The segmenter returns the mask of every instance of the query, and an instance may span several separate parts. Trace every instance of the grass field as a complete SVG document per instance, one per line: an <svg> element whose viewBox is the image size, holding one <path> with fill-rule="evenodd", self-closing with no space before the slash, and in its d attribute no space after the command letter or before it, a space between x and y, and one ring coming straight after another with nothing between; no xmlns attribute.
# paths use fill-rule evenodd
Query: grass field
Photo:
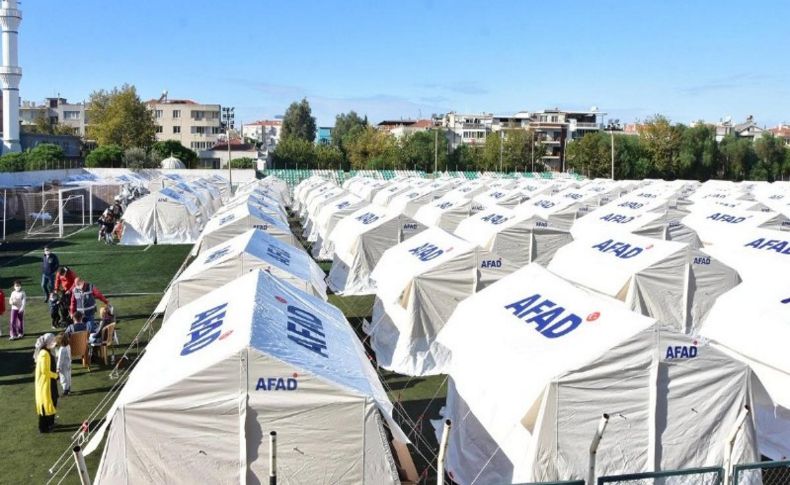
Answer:
<svg viewBox="0 0 790 485"><path fill-rule="evenodd" d="M13 280L20 279L28 295L25 339L8 342L8 312L0 318L4 337L0 339L0 417L0 453L6 465L0 476L0 483L45 483L49 478L47 470L70 444L72 435L115 383L109 376L110 368L95 363L90 372L82 368L78 362L73 363L73 393L59 402L55 433L43 436L38 433L34 402L32 346L39 335L50 331L48 310L40 286L40 263L43 245L48 244L59 257L62 264L73 268L77 274L95 284L108 297L115 308L120 322L118 328L121 345L116 354L120 355L148 318L159 301L165 288L188 254L189 246L167 246L133 247L107 246L96 241L94 229L90 228L60 241L30 240L16 240L0 246L0 285L8 295ZM435 475L428 465L438 447L428 419L436 419L446 393L444 377L412 378L382 371L384 382L396 407L395 417L420 451L413 454L419 473L425 471L432 481ZM372 297L340 297L331 294L329 301L341 309L362 338L361 320L370 316ZM88 466L92 477L98 462L99 453L88 456ZM63 483L79 483L76 473L72 471ZM408 422L415 422L419 425L412 431Z"/></svg>

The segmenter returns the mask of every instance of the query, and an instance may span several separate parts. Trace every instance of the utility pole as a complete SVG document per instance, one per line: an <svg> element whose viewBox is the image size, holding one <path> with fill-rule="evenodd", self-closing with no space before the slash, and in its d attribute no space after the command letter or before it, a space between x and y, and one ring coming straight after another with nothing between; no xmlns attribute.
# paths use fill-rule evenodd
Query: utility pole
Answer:
<svg viewBox="0 0 790 485"><path fill-rule="evenodd" d="M532 141L531 144L531 172L535 173L534 172L534 158L535 138L535 134L533 130L531 134Z"/></svg>
<svg viewBox="0 0 790 485"><path fill-rule="evenodd" d="M500 130L500 148L499 165L499 169L500 173L502 172L503 158L503 131L505 130Z"/></svg>
<svg viewBox="0 0 790 485"><path fill-rule="evenodd" d="M614 181L615 175L614 176L615 155L613 131L610 130L611 144L611 180Z"/></svg>

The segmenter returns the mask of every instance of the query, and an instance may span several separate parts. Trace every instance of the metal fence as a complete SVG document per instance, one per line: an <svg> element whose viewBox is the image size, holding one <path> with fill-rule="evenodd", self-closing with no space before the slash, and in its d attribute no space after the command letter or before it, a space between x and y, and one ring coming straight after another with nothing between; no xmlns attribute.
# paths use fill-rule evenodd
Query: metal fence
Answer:
<svg viewBox="0 0 790 485"><path fill-rule="evenodd" d="M598 477L597 481L598 485L603 485L612 483L616 484L641 485L722 485L724 478L724 473L722 467L705 467L680 470L650 472Z"/></svg>
<svg viewBox="0 0 790 485"><path fill-rule="evenodd" d="M754 484L771 485L790 485L790 460L784 461L767 462L748 464L735 465L733 468L733 485L750 485Z"/></svg>

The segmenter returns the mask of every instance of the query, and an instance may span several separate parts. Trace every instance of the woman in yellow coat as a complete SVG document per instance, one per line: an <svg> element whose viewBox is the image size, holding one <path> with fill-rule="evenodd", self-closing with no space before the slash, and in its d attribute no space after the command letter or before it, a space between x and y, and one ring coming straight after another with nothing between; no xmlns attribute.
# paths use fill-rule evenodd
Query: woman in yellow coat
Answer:
<svg viewBox="0 0 790 485"><path fill-rule="evenodd" d="M54 427L58 395L57 384L58 375L54 359L52 357L51 350L56 345L55 337L51 332L38 337L35 347L34 358L36 362L35 377L35 390L36 410L38 415L39 433L47 433L52 431Z"/></svg>

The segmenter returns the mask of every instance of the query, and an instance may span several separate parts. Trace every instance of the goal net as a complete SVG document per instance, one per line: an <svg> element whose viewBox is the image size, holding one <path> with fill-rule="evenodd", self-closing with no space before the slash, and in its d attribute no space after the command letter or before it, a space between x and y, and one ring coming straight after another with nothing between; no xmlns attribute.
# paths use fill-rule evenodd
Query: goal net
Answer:
<svg viewBox="0 0 790 485"><path fill-rule="evenodd" d="M92 220L89 206L90 190L82 187L68 188L60 188L56 187L36 194L26 194L25 207L26 231L28 237L63 237L74 232L79 229L91 224Z"/></svg>

